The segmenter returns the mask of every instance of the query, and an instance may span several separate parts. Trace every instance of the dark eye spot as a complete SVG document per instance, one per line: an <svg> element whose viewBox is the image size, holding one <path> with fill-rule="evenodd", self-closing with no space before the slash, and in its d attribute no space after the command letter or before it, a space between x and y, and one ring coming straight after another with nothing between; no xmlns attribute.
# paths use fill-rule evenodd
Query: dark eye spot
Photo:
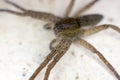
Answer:
<svg viewBox="0 0 120 80"><path fill-rule="evenodd" d="M57 28L61 30L65 30L64 29L63 25L60 24L60 26L59 24Z"/></svg>
<svg viewBox="0 0 120 80"><path fill-rule="evenodd" d="M64 26L60 23L57 23L56 28L59 30L64 30Z"/></svg>

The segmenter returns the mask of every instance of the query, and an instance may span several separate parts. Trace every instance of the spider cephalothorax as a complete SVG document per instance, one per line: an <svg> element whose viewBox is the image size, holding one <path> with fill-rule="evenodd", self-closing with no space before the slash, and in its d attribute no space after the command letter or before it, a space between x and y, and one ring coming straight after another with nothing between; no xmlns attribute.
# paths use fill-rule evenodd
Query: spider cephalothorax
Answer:
<svg viewBox="0 0 120 80"><path fill-rule="evenodd" d="M77 20L74 18L64 18L62 19L58 22L56 23L54 28L53 29L56 35L62 37L75 37L75 34L76 36L79 32L79 29L80 27Z"/></svg>

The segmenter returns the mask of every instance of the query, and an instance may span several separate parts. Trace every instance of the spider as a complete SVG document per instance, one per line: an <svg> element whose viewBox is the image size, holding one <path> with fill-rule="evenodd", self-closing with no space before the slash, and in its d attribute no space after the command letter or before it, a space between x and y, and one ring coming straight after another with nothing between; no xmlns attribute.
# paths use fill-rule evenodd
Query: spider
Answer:
<svg viewBox="0 0 120 80"><path fill-rule="evenodd" d="M119 27L113 25L107 24L102 25L89 28L90 29L85 29L84 26L88 26L89 25L93 26L95 25L102 20L103 16L99 14L84 15L79 17L78 16L85 11L94 5L99 0L95 0L91 2L87 5L74 14L74 16L73 17L69 17L69 15L74 5L75 1L76 0L71 0L70 4L68 6L67 10L65 14L65 17L62 18L62 17L55 16L54 14L43 12L39 12L25 9L18 5L10 1L6 0L5 0L7 3L12 5L17 8L21 10L23 12L19 12L7 9L0 9L0 12L5 12L20 16L30 16L30 17L46 21L51 22L45 25L46 30L47 29L51 29L52 28L55 33L55 34L57 38L52 41L51 40L50 46L51 52L47 55L46 59L42 62L29 79L30 80L34 80L37 75L41 72L43 68L47 66L47 69L45 73L44 80L48 80L50 73L53 68L56 64L67 51L69 48L72 42L77 42L81 44L83 46L88 49L95 54L97 54L101 61L105 64L118 80L120 80L120 76L110 63L107 60L96 48L82 38L88 36L103 30L110 28L114 30L115 30L120 33L120 28L117 28Z"/></svg>

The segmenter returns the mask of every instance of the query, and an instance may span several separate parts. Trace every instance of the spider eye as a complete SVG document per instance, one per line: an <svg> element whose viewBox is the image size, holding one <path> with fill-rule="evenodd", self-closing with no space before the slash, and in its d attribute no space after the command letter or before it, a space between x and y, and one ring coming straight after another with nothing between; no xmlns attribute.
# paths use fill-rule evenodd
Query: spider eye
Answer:
<svg viewBox="0 0 120 80"><path fill-rule="evenodd" d="M64 27L60 22L56 24L54 28L55 29L60 30L64 30Z"/></svg>

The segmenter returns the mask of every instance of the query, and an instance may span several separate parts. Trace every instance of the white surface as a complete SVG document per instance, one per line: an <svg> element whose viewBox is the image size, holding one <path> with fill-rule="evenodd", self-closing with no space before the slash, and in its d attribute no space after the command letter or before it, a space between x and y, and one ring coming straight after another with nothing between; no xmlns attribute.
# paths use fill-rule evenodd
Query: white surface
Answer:
<svg viewBox="0 0 120 80"><path fill-rule="evenodd" d="M49 44L50 42L54 37L54 35L52 31L48 31L43 28L43 26L46 22L30 18L31 17L21 17L5 13L0 13L0 80L27 80L38 66L44 59L46 55L50 52L49 48ZM104 65L98 58L89 51L78 44L72 44L69 50L64 56L57 64L52 71L49 80L117 80ZM120 75L120 63L119 65L120 57L120 34L114 31L115 30L108 29L86 38L85 39L96 47L107 59L115 68ZM120 1L118 0L100 0L99 2L90 9L83 14L98 13L105 15L103 21L99 24L112 24L116 25L120 28ZM50 12L55 14L59 16L64 16L64 13L67 6L70 0L11 0L16 3L27 9L37 10L41 11ZM71 15L80 8L91 1L92 0L76 0L76 3L73 11ZM13 7L3 2L3 0L0 0L0 8L7 8L15 10L18 10ZM37 76L36 80L43 80L44 73L45 69Z"/></svg>

